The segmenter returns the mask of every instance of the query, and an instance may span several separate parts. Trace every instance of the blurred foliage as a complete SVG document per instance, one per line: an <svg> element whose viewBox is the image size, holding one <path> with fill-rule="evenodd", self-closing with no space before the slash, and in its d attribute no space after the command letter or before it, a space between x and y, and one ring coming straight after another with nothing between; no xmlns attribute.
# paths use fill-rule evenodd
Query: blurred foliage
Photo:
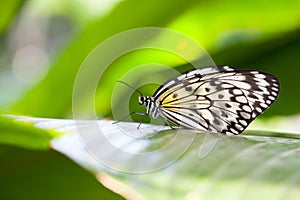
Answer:
<svg viewBox="0 0 300 200"><path fill-rule="evenodd" d="M74 81L77 71L84 59L91 50L102 41L116 33L134 28L146 26L165 26L175 17L191 6L197 1L191 0L184 2L179 0L173 1L155 1L147 2L146 6L140 7L141 2L134 0L129 1L120 2L115 8L115 9L106 16L92 23L84 29L80 33L69 46L67 50L63 53L53 65L48 74L43 81L32 90L18 103L14 109L19 112L30 114L37 116L58 117L63 116L71 110L72 92ZM115 84L115 79L111 79L110 83L104 84L108 86L114 84ZM47 109L49 105L51 105L51 109ZM150 17L144 17L142 16L152 16Z"/></svg>
<svg viewBox="0 0 300 200"><path fill-rule="evenodd" d="M1 199L28 199L32 200L49 199L69 199L80 200L85 199L89 200L100 199L123 199L113 193L97 182L93 176L73 162L56 152L52 151L36 151L20 149L3 145L0 145L0 195Z"/></svg>
<svg viewBox="0 0 300 200"><path fill-rule="evenodd" d="M21 0L13 0L11 1L1 1L0 4L1 11L0 26L0 34L2 34L10 25L10 24L14 18L23 3L23 1Z"/></svg>
<svg viewBox="0 0 300 200"><path fill-rule="evenodd" d="M0 124L1 130L0 139L0 143L5 144L9 144L20 147L28 148L32 149L41 150L49 149L49 143L51 139L58 135L59 134L49 131L44 131L40 129L32 127L32 125L28 123L25 123L15 122L11 119L10 119L0 116Z"/></svg>
<svg viewBox="0 0 300 200"><path fill-rule="evenodd" d="M297 91L297 82L300 71L299 65L300 39L300 1L296 0L279 1L244 1L232 0L200 1L193 0L183 1L178 0L152 1L129 0L119 1L95 1L67 0L59 1L37 0L25 1L13 0L0 2L1 20L0 18L0 110L13 114L18 114L57 118L72 117L72 98L74 81L81 64L90 52L100 43L117 33L139 27L163 27L178 31L198 42L208 51L216 64L222 64L231 65L239 68L258 69L275 75L281 81L281 88L280 97L268 111L261 118L299 114L300 110L298 103L300 95ZM101 78L94 97L96 112L99 117L112 117L111 108L111 96L117 80L121 78L124 74L139 65L150 63L160 63L180 70L189 68L181 57L170 54L166 52L148 49L141 51L136 51L123 55L112 63ZM39 177L46 176L44 172L51 169L39 164L38 160L23 170L22 165L28 165L26 159L22 160L18 155L24 153L25 157L28 152L8 147L1 147L1 161L8 169L12 162L16 171L22 173L19 178L16 174L6 175L4 169L2 175L9 184L5 187L3 180L0 188L7 188L5 195L15 190L14 185L21 191L24 185L30 187L24 180L32 183L32 192L35 187L41 188ZM53 132L36 129L29 124L17 123L1 117L0 122L0 143L33 149L48 149L50 140L57 135ZM83 194L108 195L106 190L97 191L94 180L90 180L90 176L81 172L77 173L77 168L69 163L66 168L55 168L52 175L46 178L53 181L43 189L50 187L55 187L54 174L61 174L56 178L67 177L66 180L73 180L72 184L67 187L61 186L68 197L73 197L73 191L81 191L78 186L86 189ZM26 47L35 47L38 51L28 53L21 61L33 67L17 72L18 62L17 58ZM159 70L145 76L142 72L131 77L128 81L133 85L146 78L150 80L154 77L162 76ZM38 72L43 67L40 77L37 81L25 81L21 79L27 76L26 72ZM83 115L90 112L87 108L88 98L82 93L80 104ZM41 154L45 162L49 158L51 162L53 152L31 152L27 154ZM121 49L127 45L125 41L118 46L112 47L107 52L107 56L113 55L117 48ZM146 94L151 95L157 88L149 85L140 89ZM133 96L129 106L131 110L145 109L142 107L137 108L136 96ZM124 107L123 100L124 96L121 94L114 97L118 107ZM66 161L60 158L51 165L59 166ZM151 38L145 38L145 41L152 41L160 37L155 36ZM63 174L73 169L75 174ZM130 89L126 88L122 90L125 94ZM39 173L35 173L34 169L39 169ZM87 181L81 186L81 180ZM13 199L21 199L15 195Z"/></svg>
<svg viewBox="0 0 300 200"><path fill-rule="evenodd" d="M276 51L279 56L287 55L284 51L291 51L290 58L299 54L293 49L289 50L291 42L296 47L296 42L299 34L293 34L293 29L297 28L299 12L297 0L288 4L276 1L269 5L267 11L263 12L265 2L255 1L248 4L238 2L232 3L225 1L208 3L192 1L184 3L180 1L168 4L168 2L150 2L144 8L134 9L139 4L134 1L126 1L120 3L106 16L90 24L78 34L54 63L46 77L41 82L25 95L13 109L16 112L38 116L55 117L69 116L71 112L72 91L76 73L87 54L99 43L115 33L136 27L151 26L169 27L182 32L195 39L210 51L213 58L217 64L227 64L240 67L260 69L274 74L279 77L284 89L280 99L275 103L276 109L271 109L273 114L281 115L294 114L300 111L296 109L282 109L288 100L295 102L297 98L292 98L295 94L290 89L294 83L286 71L287 67L297 71L296 64L292 59L282 58L285 68L278 60L274 60L272 54ZM151 62L159 62L174 66L178 61L174 56L165 58L165 53L156 53L145 50L141 52L134 52L123 57L121 61L113 64L103 76L99 83L100 86L96 94L97 113L101 116L107 116L110 112L110 98L113 87L122 74L138 65ZM82 100L83 107L86 102ZM50 104L52 109L47 109ZM124 23L118 23L125 19ZM287 17L284 21L282 16ZM142 16L152 16L151 18ZM254 7L257 9L249 9Z"/></svg>

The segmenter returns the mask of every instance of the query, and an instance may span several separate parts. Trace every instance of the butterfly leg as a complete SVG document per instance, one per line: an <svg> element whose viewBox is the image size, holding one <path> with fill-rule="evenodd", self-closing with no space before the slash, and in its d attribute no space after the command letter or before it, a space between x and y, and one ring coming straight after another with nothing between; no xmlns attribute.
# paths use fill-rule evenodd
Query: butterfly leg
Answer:
<svg viewBox="0 0 300 200"><path fill-rule="evenodd" d="M112 123L112 124L116 124L123 121L128 118L131 114L132 113L128 114L124 117L123 118Z"/></svg>
<svg viewBox="0 0 300 200"><path fill-rule="evenodd" d="M113 124L116 124L127 119L128 117L134 114L142 115L142 117L138 126L137 129L139 129L144 120L145 116L149 114L141 112L134 111L128 114L124 117L121 119L117 121L113 122Z"/></svg>
<svg viewBox="0 0 300 200"><path fill-rule="evenodd" d="M146 114L147 115L146 113L145 113L136 113L142 115L142 117L138 126L137 129L139 129L144 120Z"/></svg>

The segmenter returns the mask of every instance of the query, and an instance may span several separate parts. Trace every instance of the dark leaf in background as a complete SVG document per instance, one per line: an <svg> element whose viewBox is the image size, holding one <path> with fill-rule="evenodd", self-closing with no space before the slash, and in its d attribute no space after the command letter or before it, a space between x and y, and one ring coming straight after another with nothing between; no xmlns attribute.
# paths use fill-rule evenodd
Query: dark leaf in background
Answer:
<svg viewBox="0 0 300 200"><path fill-rule="evenodd" d="M80 200L85 199L89 200L100 199L124 199L110 191L96 181L95 177L68 159L56 152L52 151L36 151L21 149L15 147L0 145L0 195L1 199L8 199L12 200L25 199L37 200L44 199L69 199Z"/></svg>

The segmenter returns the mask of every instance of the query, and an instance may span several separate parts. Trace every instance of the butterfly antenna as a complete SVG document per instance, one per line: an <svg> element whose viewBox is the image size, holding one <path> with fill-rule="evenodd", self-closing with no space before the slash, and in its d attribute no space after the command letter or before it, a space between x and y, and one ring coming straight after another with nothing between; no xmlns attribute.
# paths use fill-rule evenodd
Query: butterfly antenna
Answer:
<svg viewBox="0 0 300 200"><path fill-rule="evenodd" d="M118 80L116 81L125 85L133 90L138 93L142 96L144 96L142 92L141 92L137 89L127 83L123 81Z"/></svg>

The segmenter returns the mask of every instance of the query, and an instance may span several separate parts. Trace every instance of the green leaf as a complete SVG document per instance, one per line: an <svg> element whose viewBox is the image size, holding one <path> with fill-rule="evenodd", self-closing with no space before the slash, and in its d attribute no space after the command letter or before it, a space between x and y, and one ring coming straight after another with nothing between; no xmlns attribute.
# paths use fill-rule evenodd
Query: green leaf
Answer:
<svg viewBox="0 0 300 200"><path fill-rule="evenodd" d="M0 198L3 199L18 200L23 199L38 200L69 199L76 200L113 199L111 200L123 199L102 186L96 181L95 177L59 153L52 151L37 151L21 149L4 145L0 145Z"/></svg>
<svg viewBox="0 0 300 200"><path fill-rule="evenodd" d="M32 122L28 121L24 122L20 121L16 122L11 119L1 116L0 117L0 144L7 144L15 146L20 147L31 149L49 149L50 140L59 134L55 132L50 130L44 130L37 128L33 126ZM35 120L34 123L38 125L38 121ZM40 123L42 122L41 120Z"/></svg>
<svg viewBox="0 0 300 200"><path fill-rule="evenodd" d="M13 0L9 1L1 1L0 4L0 10L1 14L0 23L0 34L2 34L9 26L11 22L15 16L18 12L24 2L21 0Z"/></svg>
<svg viewBox="0 0 300 200"><path fill-rule="evenodd" d="M216 0L218 1L201 2L186 12L171 23L168 28L174 29L188 35L196 40L208 50L212 53L221 50L230 46L240 45L244 43L255 43L295 30L299 29L300 12L299 8L300 2L293 0L282 1L280 0L275 0L270 3L266 1L255 0L251 1L225 0ZM239 57L231 54L231 58L239 60ZM261 49L255 49L259 51Z"/></svg>
<svg viewBox="0 0 300 200"><path fill-rule="evenodd" d="M209 199L282 199L296 199L300 194L300 177L297 172L300 164L300 146L298 134L249 131L237 136L232 136L204 133L180 129L176 130L168 130L168 127L146 124L141 124L141 128L137 129L138 123L122 122L115 124L108 120L93 121L89 120L63 120L47 119L40 127L50 128L65 134L52 140L51 147L67 156L83 167L92 172L97 176L104 172L116 178L128 186L135 189L147 199L182 199L190 197ZM28 121L32 122L42 120L37 118L18 117L17 120ZM114 188L113 184L107 187Z"/></svg>

